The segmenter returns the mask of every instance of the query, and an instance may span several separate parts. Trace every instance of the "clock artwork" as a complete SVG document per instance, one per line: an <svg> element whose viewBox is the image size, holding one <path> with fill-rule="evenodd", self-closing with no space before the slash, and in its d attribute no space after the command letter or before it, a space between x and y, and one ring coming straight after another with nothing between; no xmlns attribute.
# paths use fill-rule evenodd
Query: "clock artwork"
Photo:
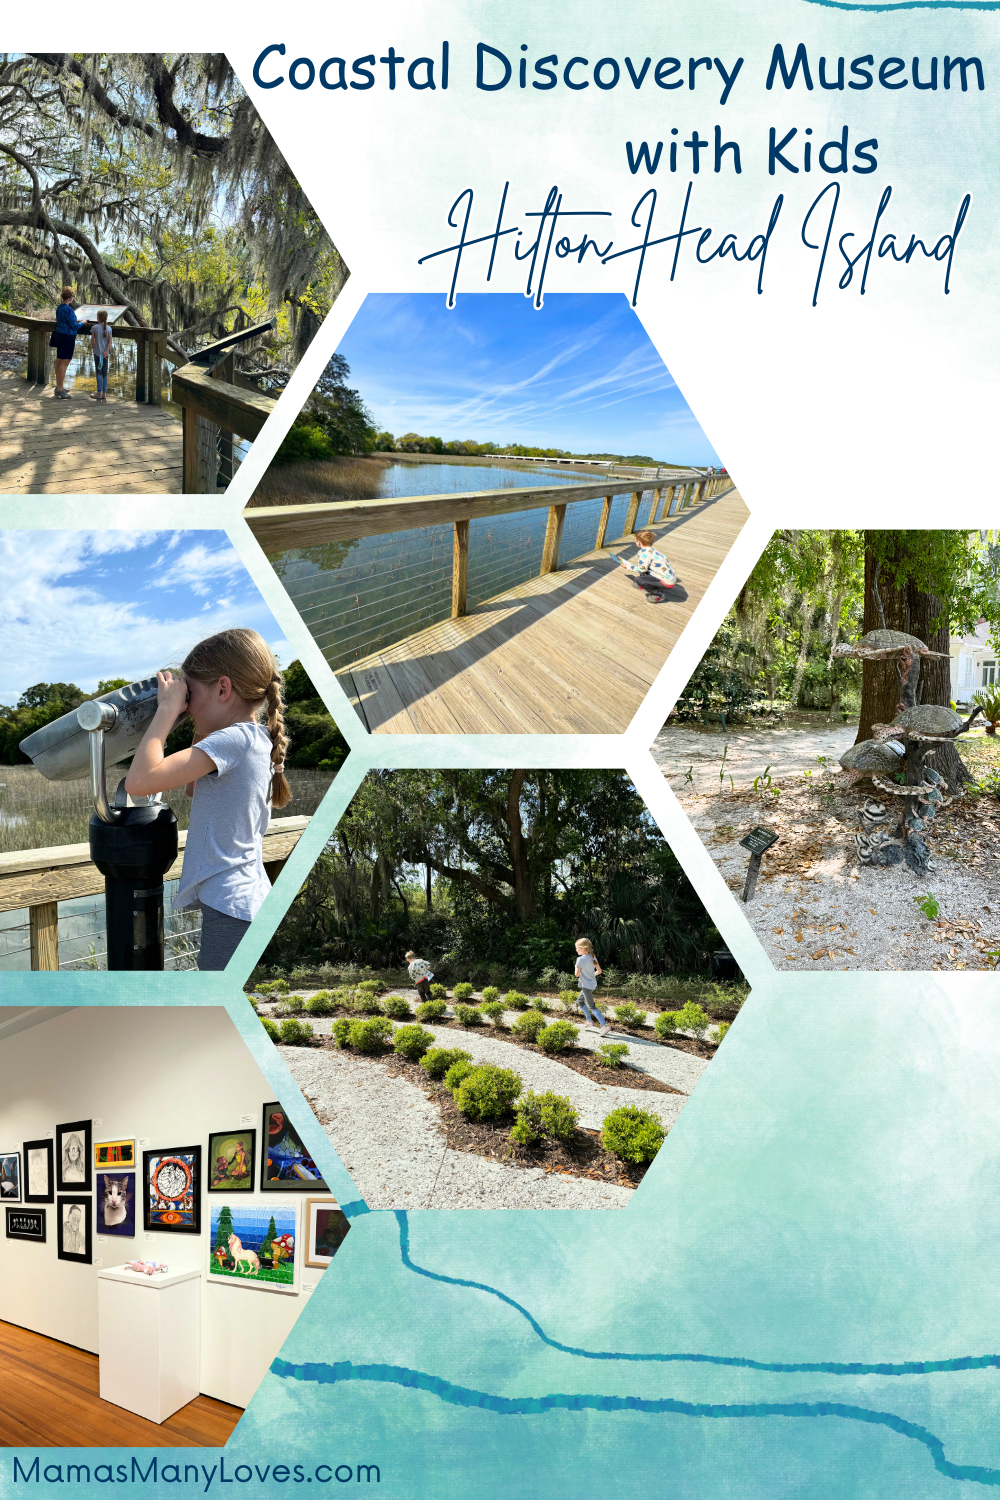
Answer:
<svg viewBox="0 0 1000 1500"><path fill-rule="evenodd" d="M143 1151L143 1189L144 1229L149 1232L200 1234L201 1229L201 1146L173 1147Z"/></svg>

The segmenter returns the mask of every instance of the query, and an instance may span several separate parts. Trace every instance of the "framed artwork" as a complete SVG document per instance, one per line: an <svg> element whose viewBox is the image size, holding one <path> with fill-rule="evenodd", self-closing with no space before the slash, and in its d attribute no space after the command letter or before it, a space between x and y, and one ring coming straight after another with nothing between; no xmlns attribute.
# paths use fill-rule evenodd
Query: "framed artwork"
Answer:
<svg viewBox="0 0 1000 1500"><path fill-rule="evenodd" d="M252 1193L254 1189L256 1164L256 1129L242 1129L234 1131L213 1133L209 1136L206 1187L207 1192Z"/></svg>
<svg viewBox="0 0 1000 1500"><path fill-rule="evenodd" d="M54 1203L54 1148L51 1138L23 1143L24 1192L24 1203Z"/></svg>
<svg viewBox="0 0 1000 1500"><path fill-rule="evenodd" d="M142 1181L144 1230L149 1231L201 1234L201 1145L144 1151Z"/></svg>
<svg viewBox="0 0 1000 1500"><path fill-rule="evenodd" d="M74 1195L58 1198L56 1232L58 1258L83 1264L92 1264L92 1218L93 1208L92 1197Z"/></svg>
<svg viewBox="0 0 1000 1500"><path fill-rule="evenodd" d="M28 1208L6 1207L6 1238L42 1243L46 1242L46 1210L42 1208Z"/></svg>
<svg viewBox="0 0 1000 1500"><path fill-rule="evenodd" d="M91 1153L92 1145L92 1126L89 1120L57 1125L55 1133L55 1151L58 1192L89 1192L92 1187Z"/></svg>
<svg viewBox="0 0 1000 1500"><path fill-rule="evenodd" d="M122 1139L95 1143L93 1149L95 1170L114 1168L131 1171L136 1167L135 1139Z"/></svg>
<svg viewBox="0 0 1000 1500"><path fill-rule="evenodd" d="M21 1160L19 1151L0 1153L0 1200L8 1203L21 1202Z"/></svg>
<svg viewBox="0 0 1000 1500"><path fill-rule="evenodd" d="M310 1197L305 1200L303 1265L308 1268L325 1269L329 1264L342 1243L350 1227L349 1221L333 1197Z"/></svg>
<svg viewBox="0 0 1000 1500"><path fill-rule="evenodd" d="M293 1294L299 1292L300 1240L300 1203L293 1199L251 1203L245 1200L220 1197L210 1201L209 1281Z"/></svg>
<svg viewBox="0 0 1000 1500"><path fill-rule="evenodd" d="M261 1190L294 1192L327 1191L327 1186L318 1169L280 1103L274 1102L263 1105L262 1147L260 1183Z"/></svg>
<svg viewBox="0 0 1000 1500"><path fill-rule="evenodd" d="M135 1207L136 1177L134 1173L97 1173L96 1178L96 1197L95 1206L97 1234L135 1238Z"/></svg>

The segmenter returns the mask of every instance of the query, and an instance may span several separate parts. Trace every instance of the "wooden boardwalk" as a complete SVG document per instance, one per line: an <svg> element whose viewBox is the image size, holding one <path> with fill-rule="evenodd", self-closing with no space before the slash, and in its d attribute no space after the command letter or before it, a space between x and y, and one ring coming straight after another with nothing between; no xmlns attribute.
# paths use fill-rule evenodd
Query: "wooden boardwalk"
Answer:
<svg viewBox="0 0 1000 1500"><path fill-rule="evenodd" d="M91 493L181 493L182 484L183 441L181 424L158 406L110 398L107 404L97 403L81 390L68 401L54 400L54 386L29 386L20 372L0 372L0 494Z"/></svg>
<svg viewBox="0 0 1000 1500"><path fill-rule="evenodd" d="M608 554L609 549L588 553L557 571L533 579L483 603L463 617L442 622L340 670L337 675L366 728L373 733L622 733L627 727L750 514L737 491L733 488L654 528L679 578L669 603L650 605Z"/></svg>

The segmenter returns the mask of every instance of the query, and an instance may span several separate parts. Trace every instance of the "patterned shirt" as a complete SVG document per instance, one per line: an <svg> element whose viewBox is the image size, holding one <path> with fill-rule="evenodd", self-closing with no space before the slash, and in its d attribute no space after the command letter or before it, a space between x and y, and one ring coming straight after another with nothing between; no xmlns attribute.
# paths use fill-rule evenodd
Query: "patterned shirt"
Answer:
<svg viewBox="0 0 1000 1500"><path fill-rule="evenodd" d="M673 585L676 580L676 576L666 556L658 550L648 547L643 547L639 550L635 563L626 565L629 571L635 574L649 573L668 585Z"/></svg>
<svg viewBox="0 0 1000 1500"><path fill-rule="evenodd" d="M430 965L426 961L419 959L415 959L408 966L408 972L411 979L415 982L422 979L428 979L432 977L432 970Z"/></svg>

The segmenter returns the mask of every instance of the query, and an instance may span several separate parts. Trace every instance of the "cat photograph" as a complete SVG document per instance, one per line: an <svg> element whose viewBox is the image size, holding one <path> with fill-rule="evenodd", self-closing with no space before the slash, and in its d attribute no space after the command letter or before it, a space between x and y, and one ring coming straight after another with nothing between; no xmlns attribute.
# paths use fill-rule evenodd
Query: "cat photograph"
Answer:
<svg viewBox="0 0 1000 1500"><path fill-rule="evenodd" d="M112 1174L98 1173L96 1179L97 1233L101 1235L115 1235L125 1237L135 1237L135 1174Z"/></svg>

